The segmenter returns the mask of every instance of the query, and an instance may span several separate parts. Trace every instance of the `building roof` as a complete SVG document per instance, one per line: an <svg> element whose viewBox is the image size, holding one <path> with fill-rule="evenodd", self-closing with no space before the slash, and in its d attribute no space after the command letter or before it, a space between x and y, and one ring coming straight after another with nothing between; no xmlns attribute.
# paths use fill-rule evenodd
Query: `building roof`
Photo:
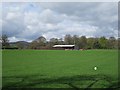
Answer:
<svg viewBox="0 0 120 90"><path fill-rule="evenodd" d="M52 47L74 47L76 45L55 45Z"/></svg>

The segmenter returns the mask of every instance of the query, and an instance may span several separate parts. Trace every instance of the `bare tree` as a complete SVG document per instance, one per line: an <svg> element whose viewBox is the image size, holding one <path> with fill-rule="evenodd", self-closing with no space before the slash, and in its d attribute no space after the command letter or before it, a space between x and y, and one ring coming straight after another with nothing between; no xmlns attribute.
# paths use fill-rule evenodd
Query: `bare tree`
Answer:
<svg viewBox="0 0 120 90"><path fill-rule="evenodd" d="M1 42L2 40L2 48L4 48L4 49L9 47L9 41L7 35L2 35Z"/></svg>

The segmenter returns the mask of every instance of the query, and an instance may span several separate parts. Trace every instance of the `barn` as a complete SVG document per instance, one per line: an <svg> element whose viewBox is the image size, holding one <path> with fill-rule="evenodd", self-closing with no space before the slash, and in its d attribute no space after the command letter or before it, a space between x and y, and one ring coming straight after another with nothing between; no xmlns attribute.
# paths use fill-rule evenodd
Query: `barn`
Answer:
<svg viewBox="0 0 120 90"><path fill-rule="evenodd" d="M76 45L55 45L52 47L56 49L67 50L73 50L75 46Z"/></svg>

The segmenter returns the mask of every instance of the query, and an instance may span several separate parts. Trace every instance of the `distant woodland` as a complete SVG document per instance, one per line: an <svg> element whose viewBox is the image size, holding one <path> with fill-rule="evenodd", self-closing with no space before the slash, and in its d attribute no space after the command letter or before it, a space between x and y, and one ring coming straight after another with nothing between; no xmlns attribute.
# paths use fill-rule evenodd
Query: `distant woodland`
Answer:
<svg viewBox="0 0 120 90"><path fill-rule="evenodd" d="M13 42L9 42L8 37L7 35L2 35L0 39L1 40L0 44L1 42L1 48L4 49L52 49L53 47L53 45L75 45L75 49L77 50L82 49L120 49L120 44L119 46L120 38L116 39L115 37L111 37L107 38L103 36L98 38L94 37L86 38L86 36L80 36L80 37L76 35L73 35L73 36L69 34L68 34L63 37L65 38L59 38L61 39L55 38L51 38L48 42L45 37L41 36L31 42L21 41Z"/></svg>

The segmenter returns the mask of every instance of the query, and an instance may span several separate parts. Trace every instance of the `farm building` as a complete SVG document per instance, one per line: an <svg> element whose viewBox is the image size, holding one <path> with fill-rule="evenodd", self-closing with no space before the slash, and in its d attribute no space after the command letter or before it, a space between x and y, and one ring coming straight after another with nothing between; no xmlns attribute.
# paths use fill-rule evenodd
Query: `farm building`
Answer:
<svg viewBox="0 0 120 90"><path fill-rule="evenodd" d="M68 50L66 49L70 50L73 50L75 46L76 45L54 45L53 48L57 49Z"/></svg>

